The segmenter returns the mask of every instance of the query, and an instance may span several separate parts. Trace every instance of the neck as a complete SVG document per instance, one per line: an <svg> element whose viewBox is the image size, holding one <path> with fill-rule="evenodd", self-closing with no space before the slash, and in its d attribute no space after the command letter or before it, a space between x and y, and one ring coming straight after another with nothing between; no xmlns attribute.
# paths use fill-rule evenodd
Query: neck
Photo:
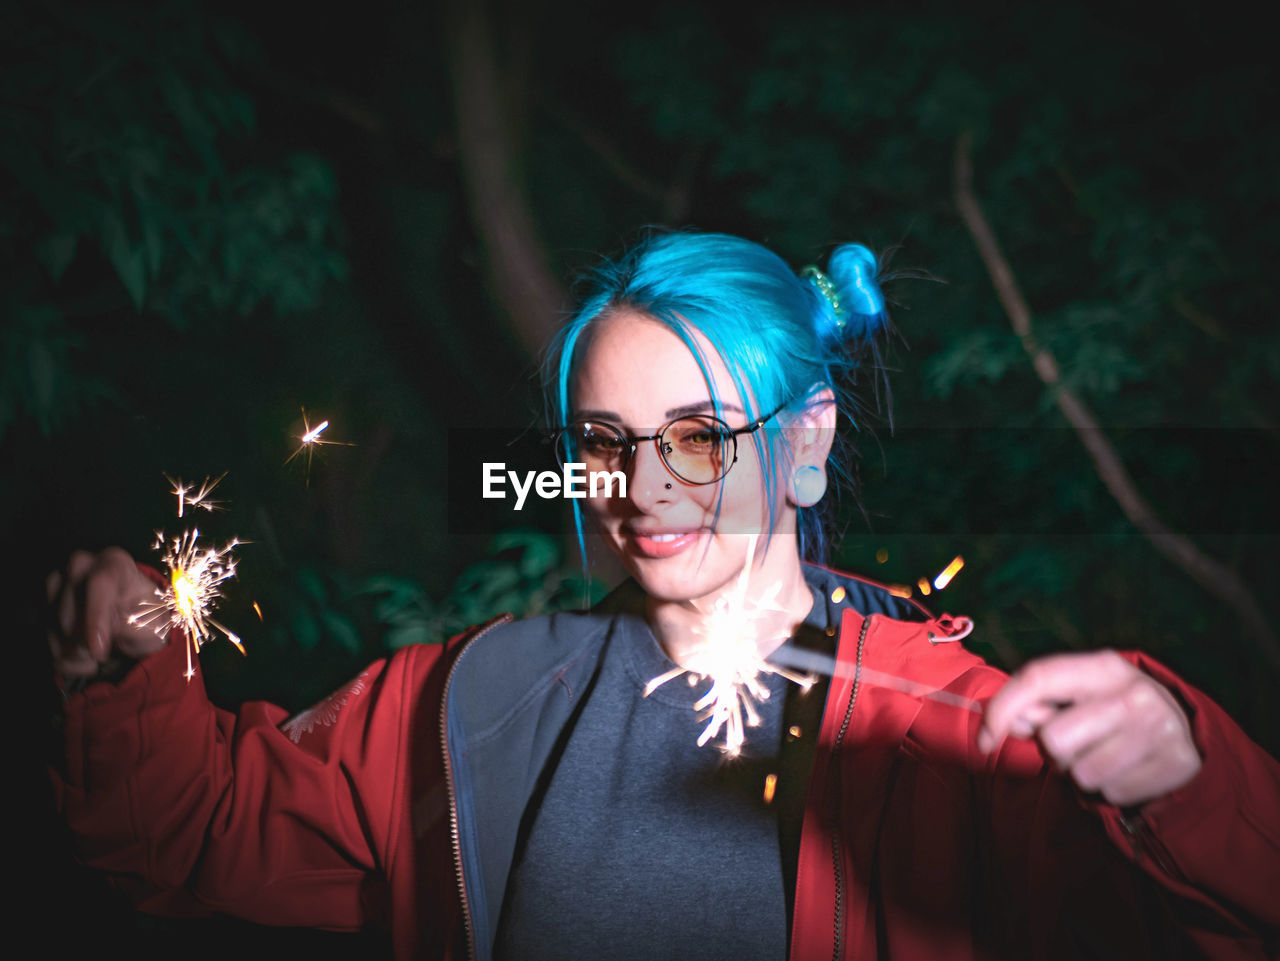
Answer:
<svg viewBox="0 0 1280 961"><path fill-rule="evenodd" d="M776 584L778 589L772 606L777 608L754 621L756 642L761 656L766 656L794 634L809 613L813 602L798 554L794 549L785 553L775 549L762 559L758 556L750 571L746 592L748 603L762 597ZM690 658L704 641L698 629L719 599L738 591L739 583L737 577L715 592L691 601L662 601L649 597L646 602L646 617L655 636L673 662L682 667L690 667Z"/></svg>

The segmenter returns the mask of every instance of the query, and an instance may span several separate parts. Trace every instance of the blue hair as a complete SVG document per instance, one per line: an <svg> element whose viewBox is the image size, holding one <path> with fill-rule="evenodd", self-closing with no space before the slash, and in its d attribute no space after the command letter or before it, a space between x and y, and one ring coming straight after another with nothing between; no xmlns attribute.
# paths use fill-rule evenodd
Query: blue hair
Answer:
<svg viewBox="0 0 1280 961"><path fill-rule="evenodd" d="M751 422L786 404L783 412L802 410L818 390L832 389L838 408L853 420L859 407L851 390L857 370L889 326L884 301L876 279L876 258L867 248L852 244L839 247L830 256L826 273L810 268L798 276L780 257L759 244L727 234L685 232L650 233L616 259L604 262L584 278L581 306L559 332L549 348L544 368L548 416L555 426L570 422L572 381L583 352L584 335L592 325L622 310L634 310L665 325L684 341L705 375L717 417L722 412L694 331L702 333L723 359ZM789 470L790 449L781 432L767 427L750 435L762 463L772 533L778 464ZM819 505L797 512L800 556L817 562L825 559L828 535L824 516L831 512ZM852 481L852 473L840 450L826 464L838 483ZM573 503L579 546L585 551L581 507Z"/></svg>

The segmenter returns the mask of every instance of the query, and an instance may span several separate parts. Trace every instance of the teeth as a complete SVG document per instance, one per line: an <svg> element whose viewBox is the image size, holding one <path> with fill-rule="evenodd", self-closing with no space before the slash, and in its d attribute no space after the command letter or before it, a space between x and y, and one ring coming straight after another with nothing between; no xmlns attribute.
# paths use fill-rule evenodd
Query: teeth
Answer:
<svg viewBox="0 0 1280 961"><path fill-rule="evenodd" d="M668 542L672 541L684 535L672 533L674 534L665 534L651 535L649 539L659 542Z"/></svg>

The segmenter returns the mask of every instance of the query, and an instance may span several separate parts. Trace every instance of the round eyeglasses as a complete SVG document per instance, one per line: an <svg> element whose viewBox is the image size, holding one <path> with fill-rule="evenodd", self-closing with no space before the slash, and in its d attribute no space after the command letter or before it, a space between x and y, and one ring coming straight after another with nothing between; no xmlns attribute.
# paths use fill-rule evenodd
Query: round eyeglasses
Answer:
<svg viewBox="0 0 1280 961"><path fill-rule="evenodd" d="M739 435L754 433L787 405L783 404L769 414L741 428L731 428L723 421L711 415L695 415L680 417L669 422L652 435L631 437L614 425L603 421L583 419L553 430L553 439L557 457L562 467L569 463L584 463L588 471L625 471L640 443L651 440L655 442L662 461L671 474L686 484L701 485L714 483L722 479L737 460L737 439Z"/></svg>

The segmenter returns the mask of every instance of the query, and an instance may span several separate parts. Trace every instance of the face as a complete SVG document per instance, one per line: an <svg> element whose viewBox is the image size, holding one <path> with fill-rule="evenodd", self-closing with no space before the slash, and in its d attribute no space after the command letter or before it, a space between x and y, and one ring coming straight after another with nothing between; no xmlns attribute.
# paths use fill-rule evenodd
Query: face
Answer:
<svg viewBox="0 0 1280 961"><path fill-rule="evenodd" d="M761 465L751 434L738 436L737 461L720 482L697 486L684 483L666 468L653 441L641 441L627 466L627 497L587 498L586 503L607 543L652 600L678 602L708 598L731 584L744 569L750 533L768 534L769 518ZM609 422L629 436L648 436L673 419L691 413L714 413L708 381L693 355L678 336L662 324L636 312L620 312L598 323L591 333L573 385L573 416ZM794 509L785 502L785 485L778 483L772 543L756 543L756 568L798 563ZM699 334L698 339L724 419L730 428L746 427L749 417L719 354Z"/></svg>

